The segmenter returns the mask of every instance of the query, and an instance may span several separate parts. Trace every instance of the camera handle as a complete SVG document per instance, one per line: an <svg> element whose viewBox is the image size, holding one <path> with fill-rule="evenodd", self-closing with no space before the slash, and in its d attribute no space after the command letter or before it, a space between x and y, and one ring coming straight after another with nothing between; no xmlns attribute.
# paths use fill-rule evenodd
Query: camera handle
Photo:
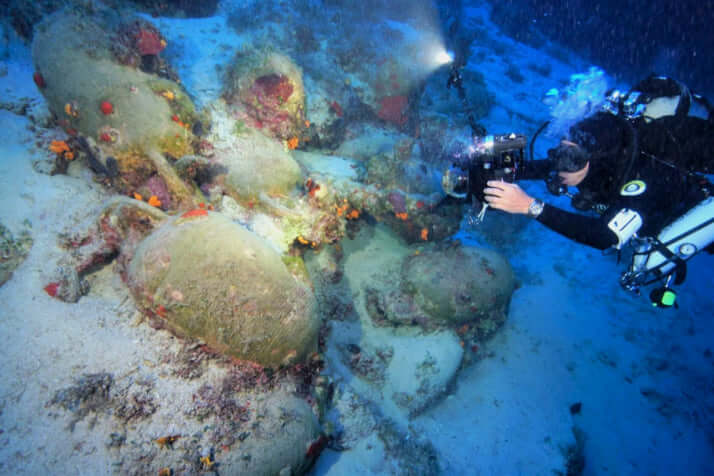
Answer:
<svg viewBox="0 0 714 476"><path fill-rule="evenodd" d="M447 81L447 89L455 87L465 113L466 113L468 122L472 132L472 137L478 137L485 136L487 132L484 126L477 123L468 102L463 84L463 78L460 70L464 67L463 61L454 61L452 65L449 77Z"/></svg>
<svg viewBox="0 0 714 476"><path fill-rule="evenodd" d="M466 215L466 221L469 226L473 226L480 225L483 221L485 217L486 212L489 207L488 203L480 201L474 197L472 197L471 211ZM477 215L473 213L477 206L477 202L481 206L480 210Z"/></svg>

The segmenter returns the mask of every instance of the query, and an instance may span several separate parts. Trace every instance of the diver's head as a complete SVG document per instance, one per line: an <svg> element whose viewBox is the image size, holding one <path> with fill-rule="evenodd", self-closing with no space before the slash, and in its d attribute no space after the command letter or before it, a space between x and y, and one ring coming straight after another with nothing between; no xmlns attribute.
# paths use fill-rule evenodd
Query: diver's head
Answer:
<svg viewBox="0 0 714 476"><path fill-rule="evenodd" d="M556 148L549 150L548 155L553 164L554 170L558 172L562 185L575 186L581 183L587 175L590 165L590 154L581 146L571 141L563 140Z"/></svg>
<svg viewBox="0 0 714 476"><path fill-rule="evenodd" d="M589 170L589 162L587 162L585 166L580 170L575 172L571 172L561 171L557 174L560 178L563 185L572 186L576 186L580 184L585 178Z"/></svg>

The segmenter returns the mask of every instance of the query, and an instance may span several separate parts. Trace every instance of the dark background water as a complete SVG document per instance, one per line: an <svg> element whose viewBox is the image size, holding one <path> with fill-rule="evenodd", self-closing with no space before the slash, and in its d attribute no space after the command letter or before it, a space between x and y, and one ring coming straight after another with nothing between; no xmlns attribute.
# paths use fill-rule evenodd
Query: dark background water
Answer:
<svg viewBox="0 0 714 476"><path fill-rule="evenodd" d="M677 1L657 0L566 0L554 1L532 0L500 0L491 2L493 9L492 20L501 26L507 34L534 46L541 46L548 38L561 43L621 79L631 83L651 73L666 74L683 81L692 89L710 96L714 89L712 78L714 71L714 2L710 0L681 0Z"/></svg>
<svg viewBox="0 0 714 476"><path fill-rule="evenodd" d="M632 83L652 73L670 75L684 82L694 90L711 97L714 93L714 85L711 78L714 74L714 0L560 0L554 1L532 0L492 0L492 20L502 28L506 34L535 47L543 46L549 39L558 42L606 70L619 79ZM10 19L10 23L21 36L30 37L33 24L43 15L69 2L65 0L44 0L37 2L25 0L6 0L0 3L0 16ZM133 5L153 15L166 15L209 16L216 13L217 0L206 0L199 2L188 0L104 0L111 6ZM483 0L442 0L434 2L449 19L444 26L452 42L454 31L448 32L464 7L482 5ZM411 2L370 0L362 0L371 4L391 5ZM337 0L328 3L346 3Z"/></svg>

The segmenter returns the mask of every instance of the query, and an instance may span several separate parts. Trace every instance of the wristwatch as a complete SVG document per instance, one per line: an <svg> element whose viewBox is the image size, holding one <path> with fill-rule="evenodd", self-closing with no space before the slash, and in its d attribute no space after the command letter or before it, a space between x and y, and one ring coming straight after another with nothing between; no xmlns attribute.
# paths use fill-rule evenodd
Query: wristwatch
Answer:
<svg viewBox="0 0 714 476"><path fill-rule="evenodd" d="M531 203L528 208L527 216L533 218L537 218L542 212L544 208L544 202L538 199L534 199Z"/></svg>

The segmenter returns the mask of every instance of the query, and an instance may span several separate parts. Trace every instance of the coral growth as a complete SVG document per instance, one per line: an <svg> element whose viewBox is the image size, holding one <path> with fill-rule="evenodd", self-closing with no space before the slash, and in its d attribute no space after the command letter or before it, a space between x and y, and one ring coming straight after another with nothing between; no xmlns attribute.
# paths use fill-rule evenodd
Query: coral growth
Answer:
<svg viewBox="0 0 714 476"><path fill-rule="evenodd" d="M402 95L398 95L394 96L384 96L380 101L380 108L376 115L381 119L397 126L401 126L405 125L408 119L408 100L406 96Z"/></svg>
<svg viewBox="0 0 714 476"><path fill-rule="evenodd" d="M113 105L110 101L106 101L106 100L101 102L100 107L101 112L105 115L109 115L113 113L114 109Z"/></svg>
<svg viewBox="0 0 714 476"><path fill-rule="evenodd" d="M154 27L143 25L138 27L134 35L135 47L141 55L158 55L167 45L166 41L162 38L160 33Z"/></svg>
<svg viewBox="0 0 714 476"><path fill-rule="evenodd" d="M387 200L391 205L395 214L402 214L406 213L406 200L405 195L397 191L391 191L387 196Z"/></svg>
<svg viewBox="0 0 714 476"><path fill-rule="evenodd" d="M159 175L152 175L139 189L139 193L144 192L144 196L150 197L148 203L153 206L157 206L166 209L171 209L173 206L173 202L167 186L164 180ZM152 201L151 197L156 197Z"/></svg>
<svg viewBox="0 0 714 476"><path fill-rule="evenodd" d="M225 95L235 119L248 121L253 127L265 130L274 137L285 140L299 136L307 126L305 120L305 92L300 69L289 57L272 52L258 51L250 54L239 53L228 79Z"/></svg>
<svg viewBox="0 0 714 476"><path fill-rule="evenodd" d="M257 78L253 83L243 101L250 115L257 120L257 125L268 129L279 137L286 137L294 124L289 112L284 110L285 105L293 93L294 87L287 76L272 73Z"/></svg>
<svg viewBox="0 0 714 476"><path fill-rule="evenodd" d="M257 95L260 95L263 100L267 103L271 103L279 105L287 101L293 92L293 86L287 76L272 73L260 77L255 80L252 92Z"/></svg>
<svg viewBox="0 0 714 476"><path fill-rule="evenodd" d="M69 424L69 429L73 431L75 424L92 412L97 412L107 408L111 401L111 389L114 383L114 376L108 373L104 372L93 374L86 374L77 379L74 384L68 387L57 391L49 403L51 405L57 405L73 413L73 417Z"/></svg>
<svg viewBox="0 0 714 476"><path fill-rule="evenodd" d="M347 365L358 375L367 381L378 387L382 387L384 384L388 367L394 354L393 348L389 346L372 350L361 348L355 344L349 344L345 346L340 346L341 356L343 362Z"/></svg>

